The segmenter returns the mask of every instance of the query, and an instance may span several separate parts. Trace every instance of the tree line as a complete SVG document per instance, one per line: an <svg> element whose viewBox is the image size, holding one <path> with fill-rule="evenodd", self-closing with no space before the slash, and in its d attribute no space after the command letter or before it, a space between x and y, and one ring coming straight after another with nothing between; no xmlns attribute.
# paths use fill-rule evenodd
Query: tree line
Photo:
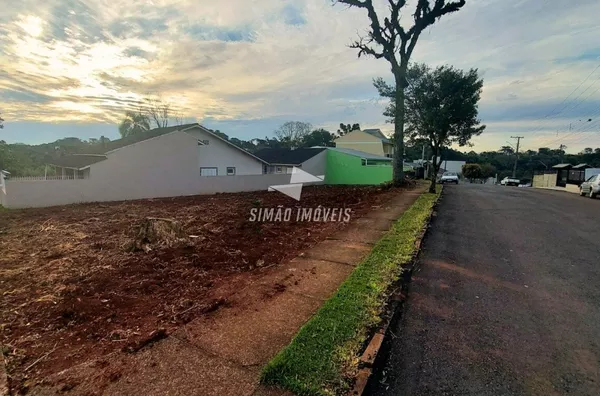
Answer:
<svg viewBox="0 0 600 396"><path fill-rule="evenodd" d="M54 158L69 154L98 152L98 148L103 146L111 140L105 136L98 138L81 139L74 137L63 138L50 143L31 145L20 143L10 144L0 139L0 169L9 171L12 176L40 176L45 174L47 164ZM359 123L347 124L341 123L339 128L334 134L322 128L314 129L310 123L295 121L290 121L281 125L275 132L275 136L245 140L232 137L218 130L210 130L215 134L237 146L252 153L265 148L295 148L319 146L333 147L335 139L353 130L360 130ZM170 105L156 112L156 118L149 113L144 113L145 110L127 111L123 120L119 125L120 136L125 137L146 132L157 125L161 127L181 125L180 118L174 119L169 114ZM0 129L4 125L0 122ZM52 169L48 169L51 175Z"/></svg>

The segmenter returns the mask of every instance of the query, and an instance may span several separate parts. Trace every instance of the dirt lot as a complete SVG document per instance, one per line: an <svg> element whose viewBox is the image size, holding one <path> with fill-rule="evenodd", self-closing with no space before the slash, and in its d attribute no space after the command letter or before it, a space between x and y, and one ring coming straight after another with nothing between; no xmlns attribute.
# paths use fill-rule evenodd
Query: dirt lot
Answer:
<svg viewBox="0 0 600 396"><path fill-rule="evenodd" d="M228 298L252 273L292 258L346 224L341 222L278 222L258 223L249 221L250 209L259 207L298 206L297 202L279 193L257 192L82 205L0 212L0 319L1 341L11 389L25 394L30 386L47 376L91 359L116 351L135 352L147 344L164 337L181 325L230 303ZM392 194L375 187L342 187L321 186L304 188L301 207L352 207L352 219L359 217L388 198ZM147 217L174 219L181 232L171 240L134 242Z"/></svg>

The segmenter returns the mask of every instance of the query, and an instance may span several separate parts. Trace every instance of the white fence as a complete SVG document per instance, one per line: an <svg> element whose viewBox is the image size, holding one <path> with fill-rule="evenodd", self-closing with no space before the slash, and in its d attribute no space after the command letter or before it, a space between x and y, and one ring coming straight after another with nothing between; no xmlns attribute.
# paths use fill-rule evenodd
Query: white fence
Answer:
<svg viewBox="0 0 600 396"><path fill-rule="evenodd" d="M25 181L56 180L74 180L77 178L71 175L70 176L64 175L66 176L57 175L59 176L28 176L10 177L9 181L10 180L15 181ZM83 178L78 178L81 179Z"/></svg>
<svg viewBox="0 0 600 396"><path fill-rule="evenodd" d="M43 207L76 203L114 201L151 198L209 194L224 192L235 192L267 190L270 185L288 184L292 175L286 174L270 174L264 175L198 177L191 180L166 178L157 177L151 181L145 180L134 180L114 178L109 182L102 182L93 179L43 180L6 180L6 196L0 188L0 203L7 208Z"/></svg>

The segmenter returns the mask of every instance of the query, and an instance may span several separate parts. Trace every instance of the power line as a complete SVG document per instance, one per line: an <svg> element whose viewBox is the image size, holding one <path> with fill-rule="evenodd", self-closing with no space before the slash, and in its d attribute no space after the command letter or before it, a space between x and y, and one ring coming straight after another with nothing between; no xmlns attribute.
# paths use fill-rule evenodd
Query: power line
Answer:
<svg viewBox="0 0 600 396"><path fill-rule="evenodd" d="M548 118L548 117L555 116L561 113L568 105L565 106L557 113L554 112L571 97L600 67L599 63L594 70L589 74L587 76L569 95L551 111L546 115L539 120L541 121ZM544 126L540 126L532 131L534 135L544 128ZM581 96L585 91L578 96L575 100Z"/></svg>

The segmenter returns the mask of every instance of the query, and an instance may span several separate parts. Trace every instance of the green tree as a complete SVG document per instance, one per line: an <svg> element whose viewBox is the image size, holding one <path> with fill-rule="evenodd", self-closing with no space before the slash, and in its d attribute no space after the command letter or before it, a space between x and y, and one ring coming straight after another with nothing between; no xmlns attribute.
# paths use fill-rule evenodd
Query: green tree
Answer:
<svg viewBox="0 0 600 396"><path fill-rule="evenodd" d="M338 135L342 136L346 134L355 130L360 130L360 125L357 123L352 124L348 124L340 123L340 127L337 131Z"/></svg>
<svg viewBox="0 0 600 396"><path fill-rule="evenodd" d="M515 151L511 146L503 146L498 150L501 154L502 153L505 155L512 155L516 152Z"/></svg>
<svg viewBox="0 0 600 396"><path fill-rule="evenodd" d="M481 165L477 164L466 164L462 166L462 173L464 177L468 179L472 182L477 179L482 179L483 177L483 173Z"/></svg>
<svg viewBox="0 0 600 396"><path fill-rule="evenodd" d="M407 5L407 0L388 0L389 15L382 20L378 16L372 0L336 0L340 3L366 10L370 22L370 27L366 37L361 37L350 46L359 50L358 56L365 55L373 56L377 59L383 58L389 62L395 81L394 90L396 107L394 113L394 137L393 184L398 185L404 184L404 174L403 170L404 148L405 98L405 90L408 86L407 73L410 58L422 32L446 14L458 11L466 4L465 0L454 1L438 0L433 1L425 0L417 0L413 15L414 24L406 30L401 23L401 10Z"/></svg>
<svg viewBox="0 0 600 396"><path fill-rule="evenodd" d="M482 178L487 179L491 177L495 177L497 171L496 167L495 167L489 163L483 163L482 165L481 163Z"/></svg>
<svg viewBox="0 0 600 396"><path fill-rule="evenodd" d="M462 146L468 145L471 138L481 134L485 128L478 118L478 107L483 85L483 80L479 78L477 70L473 68L467 72L448 66L443 66L433 69L424 64L414 64L408 69L407 74L408 87L406 91L406 107L407 135L411 141L422 139L428 141L434 160L430 191L435 192L436 176L438 172L442 158L442 151L453 143ZM395 89L378 78L375 82L376 87L383 96L387 95ZM394 106L397 98L392 98L390 106ZM384 114L394 113L388 108Z"/></svg>
<svg viewBox="0 0 600 396"><path fill-rule="evenodd" d="M294 148L300 147L305 137L310 133L311 129L311 124L309 123L297 121L288 121L279 127L275 132L277 139L283 147Z"/></svg>
<svg viewBox="0 0 600 396"><path fill-rule="evenodd" d="M314 130L309 134L304 137L302 143L302 147L324 146L325 147L335 147L334 141L336 137L335 135L326 130L321 128Z"/></svg>
<svg viewBox="0 0 600 396"><path fill-rule="evenodd" d="M149 119L147 115L140 111L128 111L125 113L125 117L119 126L119 132L122 138L133 135L145 132L150 129L150 123Z"/></svg>

